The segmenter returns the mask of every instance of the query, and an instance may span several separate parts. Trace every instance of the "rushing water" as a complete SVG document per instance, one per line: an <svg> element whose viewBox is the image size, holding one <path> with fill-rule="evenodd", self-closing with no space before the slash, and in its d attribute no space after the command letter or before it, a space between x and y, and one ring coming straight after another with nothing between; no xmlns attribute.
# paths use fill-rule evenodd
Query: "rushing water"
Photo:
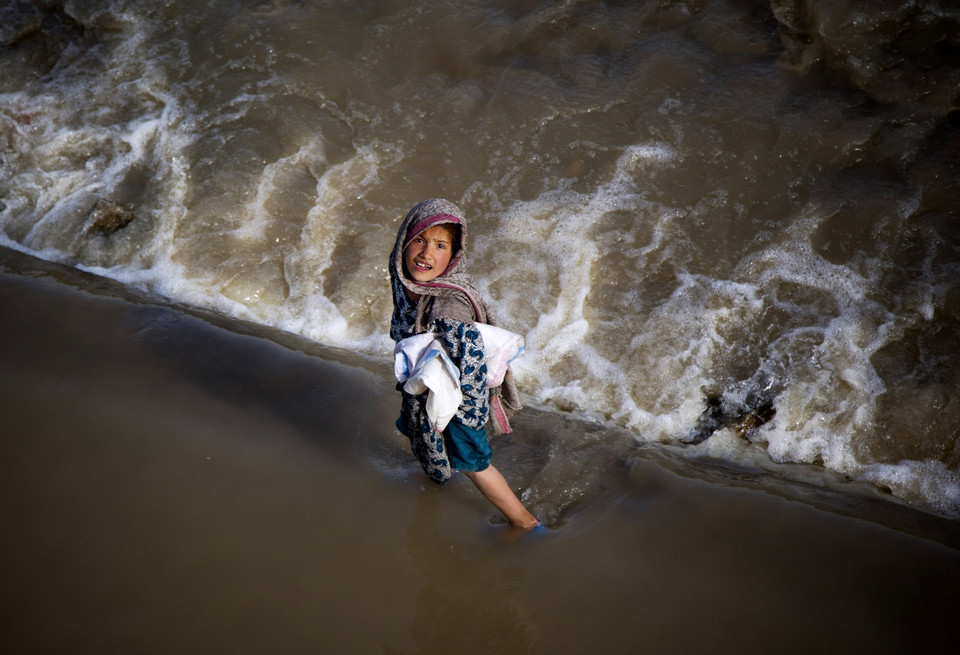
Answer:
<svg viewBox="0 0 960 655"><path fill-rule="evenodd" d="M683 446L692 455L768 465L803 462L887 489L900 500L946 516L960 517L960 10L951 2L856 2L849 0L634 2L440 0L428 3L369 1L7 0L0 15L0 242L187 302L386 359L390 351L387 258L399 222L410 205L425 197L447 197L465 208L471 228L470 265L506 326L526 336L527 354L515 366L520 387L534 405L627 427L639 440Z"/></svg>

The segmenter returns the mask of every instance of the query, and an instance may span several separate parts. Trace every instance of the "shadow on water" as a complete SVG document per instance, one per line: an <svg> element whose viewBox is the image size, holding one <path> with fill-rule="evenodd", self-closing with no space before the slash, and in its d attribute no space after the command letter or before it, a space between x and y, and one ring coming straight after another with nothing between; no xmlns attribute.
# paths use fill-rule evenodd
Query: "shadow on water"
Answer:
<svg viewBox="0 0 960 655"><path fill-rule="evenodd" d="M324 448L345 456L357 435L378 429L371 420L383 397L394 389L376 370L379 364L342 350L323 346L292 334L227 317L208 311L182 306L146 292L127 287L115 281L3 248L2 270L32 277L46 277L91 294L124 299L132 304L123 317L123 331L129 341L157 358L145 357L159 379L163 373L171 372L210 397L253 413L268 413L310 441L322 438Z"/></svg>
<svg viewBox="0 0 960 655"><path fill-rule="evenodd" d="M344 456L358 436L372 431L379 433L377 424L372 421L381 398L392 389L357 360L347 365L347 356L288 335L206 313L193 313L188 310L172 311L167 307L142 306L131 318L137 339L155 351L165 363L173 367L212 396L248 411L268 413L294 429L308 440L322 439L324 448Z"/></svg>

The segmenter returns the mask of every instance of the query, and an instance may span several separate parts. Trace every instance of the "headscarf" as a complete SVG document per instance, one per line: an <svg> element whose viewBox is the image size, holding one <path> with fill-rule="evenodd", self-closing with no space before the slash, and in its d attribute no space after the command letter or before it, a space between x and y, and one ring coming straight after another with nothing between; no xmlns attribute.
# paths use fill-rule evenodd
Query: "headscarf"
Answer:
<svg viewBox="0 0 960 655"><path fill-rule="evenodd" d="M399 229L389 264L394 302L394 324L398 313L405 305L405 288L421 297L417 302L417 333L422 332L430 320L438 318L451 318L467 322L489 322L489 313L472 277L465 272L467 233L466 222L462 212L454 203L441 199L429 199L416 204L408 213ZM459 227L459 243L454 245L454 253L445 271L431 281L420 283L409 277L404 267L404 250L411 241L428 229L441 224L451 224Z"/></svg>

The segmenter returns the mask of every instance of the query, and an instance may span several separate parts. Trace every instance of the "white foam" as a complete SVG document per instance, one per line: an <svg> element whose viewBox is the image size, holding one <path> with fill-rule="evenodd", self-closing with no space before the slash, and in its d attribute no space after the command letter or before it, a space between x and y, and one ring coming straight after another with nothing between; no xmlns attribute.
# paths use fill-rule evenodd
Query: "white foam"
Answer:
<svg viewBox="0 0 960 655"><path fill-rule="evenodd" d="M950 469L941 462L929 460L921 461L904 460L894 464L870 464L863 467L859 474L860 478L888 488L899 498L922 500L926 503L932 503L935 509L948 516L956 517L960 511L960 473Z"/></svg>

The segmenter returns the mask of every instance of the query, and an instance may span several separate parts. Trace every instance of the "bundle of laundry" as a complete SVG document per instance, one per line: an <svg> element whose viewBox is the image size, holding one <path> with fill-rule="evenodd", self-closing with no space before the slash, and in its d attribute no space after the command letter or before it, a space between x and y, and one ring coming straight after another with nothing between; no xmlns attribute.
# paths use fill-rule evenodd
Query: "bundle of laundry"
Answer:
<svg viewBox="0 0 960 655"><path fill-rule="evenodd" d="M459 371L450 358L437 335L427 332L398 341L394 350L394 373L406 392L415 395L429 391L426 406L428 417L437 430L443 430L456 413L461 401ZM521 336L504 329L482 323L476 323L484 344L484 351L487 370L487 387L496 387L501 385L510 363L523 352L524 342Z"/></svg>

